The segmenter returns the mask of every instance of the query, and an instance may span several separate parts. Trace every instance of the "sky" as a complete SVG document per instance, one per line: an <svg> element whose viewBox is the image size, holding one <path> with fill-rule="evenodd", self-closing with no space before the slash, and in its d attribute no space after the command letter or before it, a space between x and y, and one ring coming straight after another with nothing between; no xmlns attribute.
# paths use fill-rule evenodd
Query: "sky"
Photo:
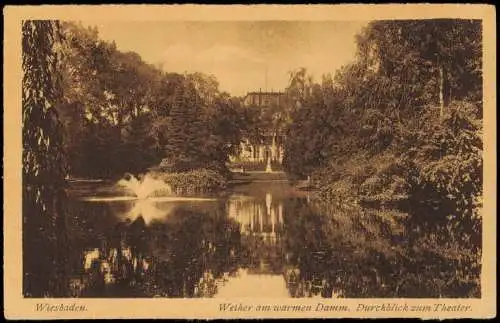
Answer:
<svg viewBox="0 0 500 323"><path fill-rule="evenodd" d="M199 72L215 75L220 85L220 90L228 92L232 95L243 95L250 91L266 90L283 91L288 83L290 71L305 67L318 81L324 73L333 73L342 66L353 60L355 53L355 35L368 23L356 21L351 22L341 21L254 21L216 22L208 21L130 22L117 21L99 22L82 22L87 25L97 26L101 39L115 42L119 50L136 52L148 63L162 66L165 71L182 73Z"/></svg>

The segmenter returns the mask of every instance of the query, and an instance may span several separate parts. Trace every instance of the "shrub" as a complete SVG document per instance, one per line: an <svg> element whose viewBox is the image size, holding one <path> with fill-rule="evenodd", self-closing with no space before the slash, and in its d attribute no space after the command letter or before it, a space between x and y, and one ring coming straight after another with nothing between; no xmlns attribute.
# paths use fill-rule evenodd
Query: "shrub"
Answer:
<svg viewBox="0 0 500 323"><path fill-rule="evenodd" d="M414 200L429 201L428 209L439 221L453 223L461 236L468 235L475 236L475 241L480 241L480 230L481 220L478 215L478 209L481 205L477 202L482 193L482 140L481 135L482 127L481 122L477 117L478 108L473 104L465 102L454 102L448 108L442 120L434 118L426 123L426 127L417 133L415 148L403 156L414 166L414 174L411 180Z"/></svg>
<svg viewBox="0 0 500 323"><path fill-rule="evenodd" d="M227 185L227 179L216 171L205 169L198 169L190 171L175 173L163 173L165 172L158 173L156 177L160 178L171 186L172 190L178 194L214 193L224 190Z"/></svg>
<svg viewBox="0 0 500 323"><path fill-rule="evenodd" d="M355 193L355 190L352 184L348 181L339 181L335 182L332 182L328 184L321 187L317 196L322 200L326 202L332 207L338 211L349 212L353 210L358 208L358 197Z"/></svg>

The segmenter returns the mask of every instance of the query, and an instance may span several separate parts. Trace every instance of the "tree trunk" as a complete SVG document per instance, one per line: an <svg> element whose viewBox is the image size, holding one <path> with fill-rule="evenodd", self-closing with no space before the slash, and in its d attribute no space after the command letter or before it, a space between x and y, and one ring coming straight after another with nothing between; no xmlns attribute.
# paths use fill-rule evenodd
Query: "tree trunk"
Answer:
<svg viewBox="0 0 500 323"><path fill-rule="evenodd" d="M444 66L440 63L439 70L439 96L440 116L440 120L442 120L443 119L445 104L444 100L445 96L444 92L445 76Z"/></svg>

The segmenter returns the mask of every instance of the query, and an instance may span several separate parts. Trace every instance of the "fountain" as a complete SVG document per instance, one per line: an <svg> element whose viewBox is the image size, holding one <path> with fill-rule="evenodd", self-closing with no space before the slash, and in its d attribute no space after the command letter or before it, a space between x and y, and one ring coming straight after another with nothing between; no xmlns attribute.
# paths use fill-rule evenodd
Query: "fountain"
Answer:
<svg viewBox="0 0 500 323"><path fill-rule="evenodd" d="M124 177L117 182L115 186L117 188L124 188L131 194L111 197L101 197L93 196L80 198L81 200L93 202L110 202L115 201L115 202L135 200L147 200L153 202L201 201L214 201L214 198L190 197L181 197L174 194L170 185L162 180L154 177L151 174L139 175L137 179L133 174L126 173Z"/></svg>
<svg viewBox="0 0 500 323"><path fill-rule="evenodd" d="M148 174L142 176L138 179L131 174L126 174L117 184L122 187L126 188L130 191L134 193L137 198L142 199L152 197L153 193L157 194L161 192L161 195L172 195L172 189L168 184L161 180L154 178Z"/></svg>

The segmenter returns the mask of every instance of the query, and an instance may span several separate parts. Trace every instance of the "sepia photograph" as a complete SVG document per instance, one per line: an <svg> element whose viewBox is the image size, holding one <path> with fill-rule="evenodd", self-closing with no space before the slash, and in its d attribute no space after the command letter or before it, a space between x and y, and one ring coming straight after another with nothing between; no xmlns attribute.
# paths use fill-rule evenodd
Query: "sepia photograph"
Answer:
<svg viewBox="0 0 500 323"><path fill-rule="evenodd" d="M481 300L484 296L484 122L484 25L481 19L461 18L377 19L234 19L96 19L90 15L65 19L25 19L19 21L20 37L20 140L21 230L20 280L23 299L34 299L35 312L73 311L71 300L112 299L218 299L217 312L248 310L231 299L316 300L309 310L337 312L368 311L372 300L410 299ZM433 303L428 312L468 311L470 307ZM376 311L413 311L388 302ZM331 299L363 299L365 303L350 307Z"/></svg>

